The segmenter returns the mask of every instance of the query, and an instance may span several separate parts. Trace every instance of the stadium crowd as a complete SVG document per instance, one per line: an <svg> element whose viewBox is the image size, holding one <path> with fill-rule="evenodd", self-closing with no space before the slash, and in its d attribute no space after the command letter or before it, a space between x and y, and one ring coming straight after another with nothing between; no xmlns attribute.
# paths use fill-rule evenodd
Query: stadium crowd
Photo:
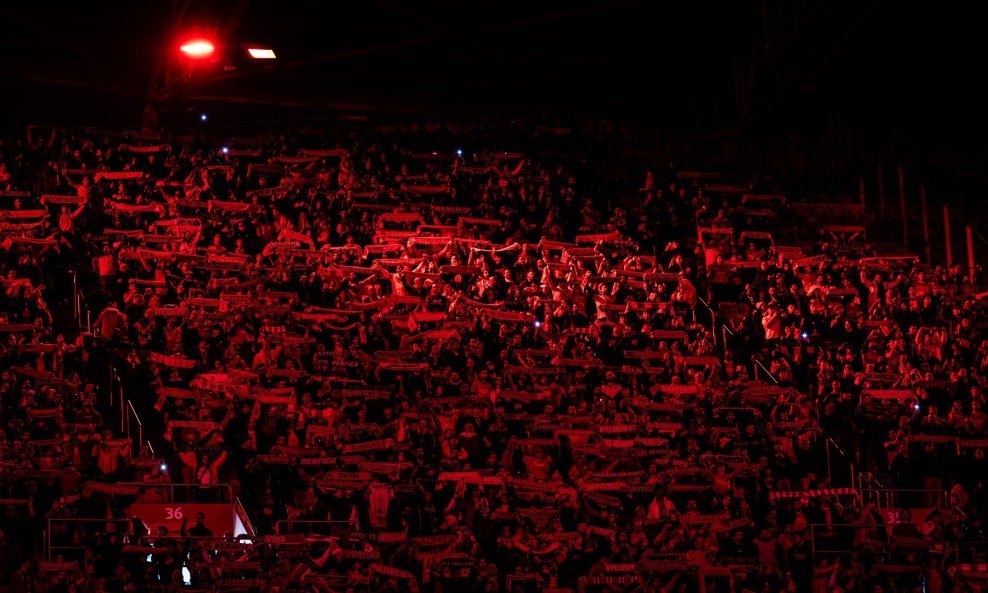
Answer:
<svg viewBox="0 0 988 593"><path fill-rule="evenodd" d="M956 593L982 591L985 580L987 489L986 345L979 278L962 267L931 267L867 241L864 227L808 224L792 208L793 199L764 181L738 187L652 163L630 179L610 179L620 190L602 199L586 179L587 164L522 143L485 145L471 131L371 128L330 143L299 131L253 138L155 137L99 131L33 129L6 137L0 148L0 361L0 579L13 592L110 593L188 590L471 592L499 593L656 591L663 592ZM236 502L242 528L215 522L207 509ZM171 504L165 521L139 511ZM542 140L568 131L542 128Z"/></svg>

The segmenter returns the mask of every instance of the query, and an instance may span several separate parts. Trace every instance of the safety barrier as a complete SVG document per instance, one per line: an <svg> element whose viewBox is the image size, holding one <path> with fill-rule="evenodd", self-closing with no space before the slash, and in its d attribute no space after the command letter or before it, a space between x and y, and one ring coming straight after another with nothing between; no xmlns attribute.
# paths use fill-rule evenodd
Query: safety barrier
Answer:
<svg viewBox="0 0 988 593"><path fill-rule="evenodd" d="M717 344L718 337L717 326L717 314L711 307L708 302L698 295L697 300L706 310L710 316L711 332L715 347ZM694 306L694 314L693 312L694 321L696 321L696 309Z"/></svg>
<svg viewBox="0 0 988 593"><path fill-rule="evenodd" d="M916 508L947 508L949 501L949 492L940 489L885 488L881 487L873 488L865 487L858 489L863 503L872 502L879 508L907 509Z"/></svg>
<svg viewBox="0 0 988 593"><path fill-rule="evenodd" d="M825 438L825 453L827 468L828 483L834 486L843 485L842 480L838 480L834 470L835 460L832 456L832 452L836 453L837 461L841 461L846 464L849 472L849 480L848 484L852 487L857 487L856 480L857 475L855 462L832 437Z"/></svg>
<svg viewBox="0 0 988 593"><path fill-rule="evenodd" d="M80 329L84 328L86 332L91 332L91 312L79 288L78 281L78 272L72 269L73 303L73 309L74 317Z"/></svg>
<svg viewBox="0 0 988 593"><path fill-rule="evenodd" d="M776 385L780 385L780 383L776 377L772 373L762 362L755 357L752 357L752 361L754 364L754 371L753 376L756 381L760 380L760 376L759 369Z"/></svg>
<svg viewBox="0 0 988 593"><path fill-rule="evenodd" d="M237 517L240 521L246 534L252 536L256 535L256 531L250 519L248 514L239 497L235 497L234 502L234 509Z"/></svg>
<svg viewBox="0 0 988 593"><path fill-rule="evenodd" d="M233 504L234 500L231 486L227 484L168 483L162 484L135 482L122 482L118 485L138 487L144 491L151 490L164 490L168 493L164 499L173 504L205 503L224 504ZM220 494L219 499L215 496L217 492Z"/></svg>
<svg viewBox="0 0 988 593"><path fill-rule="evenodd" d="M128 519L64 518L49 518L44 536L45 548L45 557L49 562L60 555L70 560L80 560L87 549L95 549L99 538L111 534L117 534L122 535L128 533L130 526Z"/></svg>
<svg viewBox="0 0 988 593"><path fill-rule="evenodd" d="M143 424L136 410L130 400L126 399L126 410L124 432L130 437L132 444L131 451L140 452L144 443L143 438Z"/></svg>
<svg viewBox="0 0 988 593"><path fill-rule="evenodd" d="M278 535L301 534L308 535L332 535L334 531L338 531L342 529L351 529L354 525L349 521L309 520L278 520L275 525L275 533Z"/></svg>
<svg viewBox="0 0 988 593"><path fill-rule="evenodd" d="M949 555L953 558L956 563L962 563L981 564L988 563L988 541L966 541L952 542L947 545Z"/></svg>
<svg viewBox="0 0 988 593"><path fill-rule="evenodd" d="M884 525L869 523L856 523L852 524L810 524L810 539L812 554L817 555L845 555L857 550L867 541L870 553L877 557L888 557L891 552L887 530Z"/></svg>

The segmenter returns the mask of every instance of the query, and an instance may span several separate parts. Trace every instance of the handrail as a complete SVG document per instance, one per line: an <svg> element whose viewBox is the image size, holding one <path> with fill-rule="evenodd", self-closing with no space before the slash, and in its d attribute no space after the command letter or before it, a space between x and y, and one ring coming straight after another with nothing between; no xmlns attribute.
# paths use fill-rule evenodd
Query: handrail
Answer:
<svg viewBox="0 0 988 593"><path fill-rule="evenodd" d="M887 527L883 524L875 523L813 523L809 525L811 528L816 527L835 527L846 528L848 527L861 528L865 527L870 528L883 528Z"/></svg>
<svg viewBox="0 0 988 593"><path fill-rule="evenodd" d="M126 399L127 411L127 434L130 435L130 420L131 414L137 423L137 445L139 450L143 443L143 424L139 416L130 399Z"/></svg>
<svg viewBox="0 0 988 593"><path fill-rule="evenodd" d="M47 518L47 530L45 530L44 543L43 542L45 558L50 561L52 557L52 550L85 549L85 546L76 546L54 545L52 541L52 525L58 523L65 524L69 526L73 524L113 524L115 528L118 526L124 526L122 530L112 532L104 530L96 533L115 533L124 534L129 530L130 520L123 518L114 519L112 518L92 518L70 517Z"/></svg>
<svg viewBox="0 0 988 593"><path fill-rule="evenodd" d="M141 482L134 482L115 482L116 485L151 487L176 486L177 487L188 487L193 486L198 488L207 489L211 488L218 489L231 489L230 484L207 484L183 482L179 483L157 484L152 484Z"/></svg>
<svg viewBox="0 0 988 593"><path fill-rule="evenodd" d="M290 520L286 519L284 520L278 520L275 524L275 534L279 535L283 535L291 532L282 533L282 525L304 525L313 526L317 525L338 526L350 526L352 523L348 520Z"/></svg>
<svg viewBox="0 0 988 593"><path fill-rule="evenodd" d="M73 293L73 316L78 326L79 322L80 324L81 318L80 295L78 287L78 274L76 270L71 270Z"/></svg>
<svg viewBox="0 0 988 593"><path fill-rule="evenodd" d="M126 518L98 518L76 517L57 517L53 518L48 518L49 525L53 522L76 523L129 523L130 520Z"/></svg>
<svg viewBox="0 0 988 593"><path fill-rule="evenodd" d="M863 483L867 479L871 483L877 484L879 488L885 488L885 486L870 472L858 472L859 491L864 489Z"/></svg>
<svg viewBox="0 0 988 593"><path fill-rule="evenodd" d="M114 385L116 385L116 401L119 407L120 421L120 432L125 435L128 430L127 422L128 416L125 406L125 400L122 382L116 368L111 363L110 368L109 386L111 402L112 405L114 397Z"/></svg>
<svg viewBox="0 0 988 593"><path fill-rule="evenodd" d="M138 422L138 426L143 426L142 420L141 422L139 415L133 405L131 400L126 400L127 405L132 413L133 413L134 419Z"/></svg>
<svg viewBox="0 0 988 593"><path fill-rule="evenodd" d="M846 458L848 457L846 453L833 439L833 438L828 436L827 439L840 454Z"/></svg>
<svg viewBox="0 0 988 593"><path fill-rule="evenodd" d="M727 324L722 322L720 323L721 337L723 348L723 355L725 359L727 357L728 347L728 336L734 337L735 333Z"/></svg>
<svg viewBox="0 0 988 593"><path fill-rule="evenodd" d="M711 332L715 347L717 344L717 314L705 300L697 294L697 300L709 311L711 318ZM695 312L694 314L694 322L695 320Z"/></svg>
<svg viewBox="0 0 988 593"><path fill-rule="evenodd" d="M906 506L911 502L915 503L916 495L929 495L937 508L945 508L949 506L949 495L948 491L941 489L903 488L882 487L878 488L869 487L858 489L861 495L870 494L875 501L883 508L922 508L925 504ZM902 501L903 495L915 495Z"/></svg>
<svg viewBox="0 0 988 593"><path fill-rule="evenodd" d="M830 451L831 445L840 455L840 456L848 462L850 470L850 482L852 487L858 487L857 473L855 470L855 462L838 444L833 438L828 436L825 442L825 453L827 468L827 476L828 482L833 483L833 476L831 455Z"/></svg>
<svg viewBox="0 0 988 593"><path fill-rule="evenodd" d="M170 500L172 503L176 503L174 495L175 488L189 488L194 490L225 490L227 494L222 504L233 504L232 487L228 484L211 484L189 483L163 483L159 484L139 482L117 482L118 485L131 486L135 486L144 489L160 489L164 488L169 490ZM188 501L187 502L194 503L194 501Z"/></svg>
<svg viewBox="0 0 988 593"><path fill-rule="evenodd" d="M988 540L961 540L963 541L950 542L947 547L948 553L953 556L955 562L971 562L981 554L988 548ZM971 557L967 559L961 557L962 551L970 553Z"/></svg>
<svg viewBox="0 0 988 593"><path fill-rule="evenodd" d="M826 523L813 523L809 525L811 552L814 556L818 553L825 553L829 554L850 552L854 549L842 550L818 550L816 544L817 528L826 528L832 530L836 528L844 529L848 528L859 529L863 528L870 529L876 529L885 534L888 539L888 533L885 525L876 523L842 523L838 524ZM884 555L888 555L888 552L871 552Z"/></svg>
<svg viewBox="0 0 988 593"><path fill-rule="evenodd" d="M179 533L170 533L163 536L149 534L140 537L137 541L142 542L156 541L163 539L170 539L172 540L180 538L186 540L198 541L205 540L220 540L230 542L242 542L248 540L252 543L255 538L247 536L234 537L213 535L214 536L204 536L182 535Z"/></svg>
<svg viewBox="0 0 988 593"><path fill-rule="evenodd" d="M757 358L753 356L751 360L756 366L756 379L757 377L757 369L760 368L776 385L780 385L780 383L767 367L765 367Z"/></svg>
<svg viewBox="0 0 988 593"><path fill-rule="evenodd" d="M85 313L85 328L87 332L91 333L92 329L91 324L91 312L80 289L78 281L78 271L72 270L73 294L73 298L74 316L78 326L81 330L83 327L83 313Z"/></svg>
<svg viewBox="0 0 988 593"><path fill-rule="evenodd" d="M238 515L242 521L246 530L247 530L248 535L252 536L256 535L256 531L245 508L240 500L239 496L234 498L234 505Z"/></svg>
<svg viewBox="0 0 988 593"><path fill-rule="evenodd" d="M947 490L940 489L905 488L880 487L878 488L861 488L860 491L865 492L891 492L914 493L938 493L947 494Z"/></svg>
<svg viewBox="0 0 988 593"><path fill-rule="evenodd" d="M87 550L87 545L77 543L74 539L70 541L71 545L63 545L53 544L51 536L53 525L61 523L70 526L74 524L101 524L105 527L94 531L90 535L97 536L109 534L114 534L123 536L130 535L140 542L153 541L159 539L174 539L178 537L188 540L215 540L234 541L255 540L254 534L236 537L231 537L215 535L211 536L199 536L171 534L163 538L149 533L137 535L130 532L131 520L124 518L90 518L67 517L63 518L47 518L47 529L44 534L44 553L47 560L51 560L53 550ZM109 524L113 524L113 529L104 529Z"/></svg>

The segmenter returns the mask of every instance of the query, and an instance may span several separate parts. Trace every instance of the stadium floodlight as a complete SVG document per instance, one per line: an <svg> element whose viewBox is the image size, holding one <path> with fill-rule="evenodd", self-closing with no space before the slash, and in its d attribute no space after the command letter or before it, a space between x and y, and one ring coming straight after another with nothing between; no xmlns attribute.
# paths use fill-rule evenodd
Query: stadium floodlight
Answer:
<svg viewBox="0 0 988 593"><path fill-rule="evenodd" d="M248 55L253 59L264 60L276 59L275 52L271 48L253 47L248 47L247 50Z"/></svg>
<svg viewBox="0 0 988 593"><path fill-rule="evenodd" d="M186 56L192 59L203 59L211 57L215 52L216 49L214 43L206 39L200 38L188 40L180 46L181 52Z"/></svg>

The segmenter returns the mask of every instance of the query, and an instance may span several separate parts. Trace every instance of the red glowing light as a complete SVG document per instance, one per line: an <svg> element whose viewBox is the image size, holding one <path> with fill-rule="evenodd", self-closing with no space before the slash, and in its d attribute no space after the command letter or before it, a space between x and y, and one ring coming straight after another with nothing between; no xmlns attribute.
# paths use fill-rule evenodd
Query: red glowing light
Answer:
<svg viewBox="0 0 988 593"><path fill-rule="evenodd" d="M180 50L188 57L194 59L202 59L207 58L213 55L215 51L215 46L211 41L204 39L193 39L184 43L180 46Z"/></svg>

